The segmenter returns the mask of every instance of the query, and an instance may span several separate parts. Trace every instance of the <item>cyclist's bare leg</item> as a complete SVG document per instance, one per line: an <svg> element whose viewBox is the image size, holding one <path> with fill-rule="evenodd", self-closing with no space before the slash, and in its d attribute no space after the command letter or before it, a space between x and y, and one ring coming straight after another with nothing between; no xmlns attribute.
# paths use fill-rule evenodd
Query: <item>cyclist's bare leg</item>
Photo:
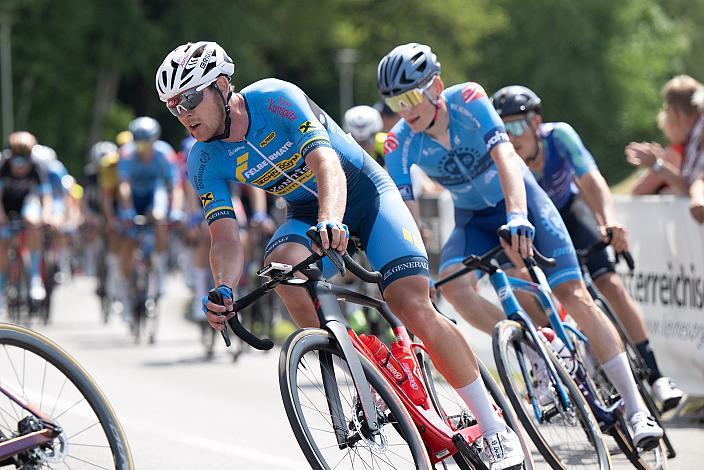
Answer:
<svg viewBox="0 0 704 470"><path fill-rule="evenodd" d="M623 345L613 325L594 302L582 281L571 280L561 283L554 288L554 293L577 323L581 331L586 335L597 358L602 364L624 351Z"/></svg>
<svg viewBox="0 0 704 470"><path fill-rule="evenodd" d="M623 323L628 333L635 343L638 344L648 339L647 334L641 313L636 303L628 293L619 275L615 273L608 272L596 278L594 281L598 289L606 298Z"/></svg>
<svg viewBox="0 0 704 470"><path fill-rule="evenodd" d="M442 286L441 291L456 311L468 322L473 326L486 333L491 335L495 325L506 317L503 313L497 306L480 296L476 290L477 278L475 273L469 273ZM455 272L464 267L462 264L455 264L448 267L441 272L439 276L441 279Z"/></svg>
<svg viewBox="0 0 704 470"><path fill-rule="evenodd" d="M422 276L410 276L396 280L385 289L385 298L390 308L403 324L423 341L434 363L440 372L454 388L459 388L477 380L479 373L476 358L465 337L457 327L438 313L433 306L428 296L428 279Z"/></svg>
<svg viewBox="0 0 704 470"><path fill-rule="evenodd" d="M306 290L299 287L291 286L278 286L275 290L282 300L296 325L301 328L318 327L319 323L312 301ZM277 247L265 258L264 265L275 262L293 265L297 264L309 256L311 252L305 246L295 243L286 243ZM298 277L304 278L304 276L297 274Z"/></svg>
<svg viewBox="0 0 704 470"><path fill-rule="evenodd" d="M0 238L0 275L4 275L8 268L9 263L8 252L10 243L10 239Z"/></svg>

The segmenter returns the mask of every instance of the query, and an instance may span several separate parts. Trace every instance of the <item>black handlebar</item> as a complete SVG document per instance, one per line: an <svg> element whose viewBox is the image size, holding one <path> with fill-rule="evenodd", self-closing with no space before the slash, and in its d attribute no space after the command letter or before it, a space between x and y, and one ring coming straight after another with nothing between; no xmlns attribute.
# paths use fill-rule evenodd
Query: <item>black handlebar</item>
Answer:
<svg viewBox="0 0 704 470"><path fill-rule="evenodd" d="M493 272L492 269L496 269L490 263L498 254L504 251L502 245L498 245L479 257L476 255L471 255L462 261L465 266L461 269L434 283L438 287L466 274L470 271L484 267L486 272ZM533 246L534 255L524 260L527 266L533 266L537 264L544 267L553 267L557 264L554 258L549 258L543 255ZM506 226L502 226L497 231L497 235L510 245L511 241L510 231Z"/></svg>
<svg viewBox="0 0 704 470"><path fill-rule="evenodd" d="M580 250L576 250L577 257L582 265L586 264L587 258L592 254L604 249L611 244L612 238L612 233L610 229L607 232L607 236L606 240L600 240L585 249ZM630 251L624 251L616 254L616 259L618 263L622 257L623 258L631 272L635 269L635 263Z"/></svg>
<svg viewBox="0 0 704 470"><path fill-rule="evenodd" d="M319 232L314 227L305 232L313 242L323 250L324 256L313 254L297 265L293 267L291 271L281 276L276 276L253 291L234 301L234 309L236 313L241 311L275 288L279 283L292 279L294 273L307 267L325 257L329 258L344 277L347 269L362 280L369 283L380 283L383 278L382 274L376 271L369 271L360 265L346 253L342 255L332 248L322 249ZM245 328L240 322L237 313L227 321L233 332L244 341L256 349L263 350L270 350L274 344L269 338L258 338ZM208 299L215 304L223 305L223 298L219 291L212 289L208 294ZM231 344L226 328L221 332L227 347ZM329 238L332 233L328 232Z"/></svg>

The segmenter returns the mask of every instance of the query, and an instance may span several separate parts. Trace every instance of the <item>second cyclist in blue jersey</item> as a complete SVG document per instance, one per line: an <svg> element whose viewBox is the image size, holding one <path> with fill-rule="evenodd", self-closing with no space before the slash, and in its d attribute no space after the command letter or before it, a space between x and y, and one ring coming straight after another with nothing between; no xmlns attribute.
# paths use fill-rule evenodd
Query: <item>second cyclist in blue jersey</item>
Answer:
<svg viewBox="0 0 704 470"><path fill-rule="evenodd" d="M413 43L396 47L380 62L378 70L378 87L387 104L402 116L385 141L386 164L413 215L419 214L410 186L410 166L417 165L451 192L455 205L455 228L442 250L440 276L444 277L463 267L462 259L471 254L482 254L497 244L496 230L506 223L514 238L509 254L516 260L530 254L533 236L537 249L556 260L556 266L545 271L555 294L579 324L607 374L623 398L628 416L634 429L634 441L639 445L648 445L662 436L662 431L649 414L639 394L621 342L614 328L592 300L584 285L569 234L555 206L511 145L503 123L481 86L472 81L446 88L440 76L440 65L428 46ZM456 310L477 327L490 333L495 323L505 317L498 308L479 296L473 286L477 276L459 278L445 285L442 290Z"/></svg>
<svg viewBox="0 0 704 470"><path fill-rule="evenodd" d="M349 232L359 237L373 268L382 272L385 298L392 310L424 343L438 368L463 397L479 423L488 447L503 454L486 462L494 469L513 467L524 461L518 439L494 412L490 398L479 375L475 357L460 331L435 311L428 297L428 265L426 252L413 219L388 174L349 136L297 86L280 80L268 79L257 82L235 93L230 84L235 65L222 48L213 42L199 42L178 47L167 56L157 72L155 85L163 102L197 140L188 157L188 174L203 206L212 239L210 255L214 280L225 299L224 306L205 301L207 319L215 329L223 330L225 319L234 315L232 293L242 273L243 256L238 227L228 189L228 181L239 181L285 198L288 204L288 220L278 228L268 246L265 261L295 264L308 257L313 248L304 233L312 226L320 232L324 246L344 253L347 247ZM290 286L276 288L296 323L303 328L319 326L314 306L305 290Z"/></svg>

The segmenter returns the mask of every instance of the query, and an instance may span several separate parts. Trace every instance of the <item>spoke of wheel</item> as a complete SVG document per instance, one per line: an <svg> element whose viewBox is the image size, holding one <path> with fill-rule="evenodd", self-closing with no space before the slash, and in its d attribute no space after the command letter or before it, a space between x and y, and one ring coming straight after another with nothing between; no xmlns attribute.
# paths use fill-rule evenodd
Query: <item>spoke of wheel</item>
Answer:
<svg viewBox="0 0 704 470"><path fill-rule="evenodd" d="M55 416L51 415L55 418L53 419L57 419L59 418L75 407L79 404L84 401L86 401L85 397L81 396L81 398L68 408L62 412Z"/></svg>
<svg viewBox="0 0 704 470"><path fill-rule="evenodd" d="M108 467L104 467L89 461L77 457L73 455L70 454L66 457L74 459L80 462L93 466L93 467L105 470L112 470L112 469Z"/></svg>
<svg viewBox="0 0 704 470"><path fill-rule="evenodd" d="M71 447L78 447L76 446L82 447L101 448L108 449L111 447L108 445L88 444L78 443L72 442L70 443Z"/></svg>
<svg viewBox="0 0 704 470"><path fill-rule="evenodd" d="M46 373L47 369L48 361L44 360L44 368L42 382L40 398L39 409L42 410L43 402L44 390L46 379Z"/></svg>
<svg viewBox="0 0 704 470"><path fill-rule="evenodd" d="M61 386L60 390L56 398L56 400L52 409L49 415L52 416L54 415L57 406L64 389L67 381L68 381L68 377L64 377L64 381Z"/></svg>
<svg viewBox="0 0 704 470"><path fill-rule="evenodd" d="M26 395L24 391L24 384L21 380L18 373L13 360L10 356L10 355L7 349L7 345L3 345L7 359L9 364L12 369L18 384L22 390L23 397L26 399Z"/></svg>
<svg viewBox="0 0 704 470"><path fill-rule="evenodd" d="M99 424L100 424L99 420L98 422L88 426L80 431L77 432L66 438L69 440L75 437L92 428Z"/></svg>

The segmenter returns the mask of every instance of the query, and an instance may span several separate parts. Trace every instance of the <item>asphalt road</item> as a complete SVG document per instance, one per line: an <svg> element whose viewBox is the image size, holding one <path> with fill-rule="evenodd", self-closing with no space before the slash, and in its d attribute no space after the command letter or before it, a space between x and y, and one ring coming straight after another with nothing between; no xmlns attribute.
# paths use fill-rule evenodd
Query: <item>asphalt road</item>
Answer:
<svg viewBox="0 0 704 470"><path fill-rule="evenodd" d="M259 469L288 470L309 468L290 430L280 398L277 374L278 351L247 354L235 364L220 343L214 360L206 361L196 325L184 319L183 310L189 293L179 277L169 278L167 293L162 303L158 339L155 345L135 345L121 319L114 316L108 325L102 325L91 279L79 277L57 291L52 325L36 328L61 344L87 368L105 391L118 413L127 433L138 469ZM694 469L704 467L704 428L682 419L668 423L670 436L680 455L669 463L671 469ZM490 364L491 358L488 337L464 327L479 356ZM614 456L615 468L633 468L620 456Z"/></svg>

